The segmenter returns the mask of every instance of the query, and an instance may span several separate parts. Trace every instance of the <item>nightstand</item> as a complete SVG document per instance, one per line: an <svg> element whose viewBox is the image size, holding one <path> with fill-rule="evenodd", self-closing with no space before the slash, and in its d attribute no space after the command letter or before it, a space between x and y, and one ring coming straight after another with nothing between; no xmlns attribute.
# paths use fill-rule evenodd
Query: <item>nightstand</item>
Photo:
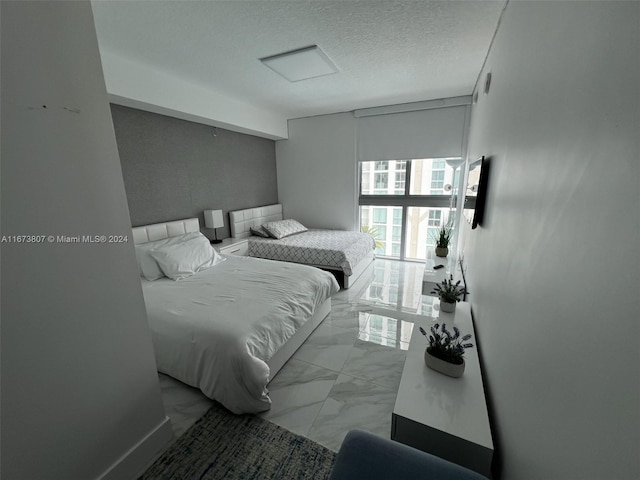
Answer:
<svg viewBox="0 0 640 480"><path fill-rule="evenodd" d="M227 255L248 256L248 242L247 238L242 238L240 239L231 237L223 240L221 243L212 245L218 250L219 253Z"/></svg>

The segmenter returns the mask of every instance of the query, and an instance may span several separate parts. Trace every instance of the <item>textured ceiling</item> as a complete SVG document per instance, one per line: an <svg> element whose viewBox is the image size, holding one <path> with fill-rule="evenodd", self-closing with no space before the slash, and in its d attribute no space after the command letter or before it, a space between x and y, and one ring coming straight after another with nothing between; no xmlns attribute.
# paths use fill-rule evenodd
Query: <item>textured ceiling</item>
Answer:
<svg viewBox="0 0 640 480"><path fill-rule="evenodd" d="M333 1L318 0L152 1L129 0L125 1L93 0L93 8L100 49L178 76L188 81L292 118L345 111L361 108L471 94L506 0L434 1L351 0ZM261 64L260 58L315 44L320 46L340 70L337 74L291 83Z"/></svg>

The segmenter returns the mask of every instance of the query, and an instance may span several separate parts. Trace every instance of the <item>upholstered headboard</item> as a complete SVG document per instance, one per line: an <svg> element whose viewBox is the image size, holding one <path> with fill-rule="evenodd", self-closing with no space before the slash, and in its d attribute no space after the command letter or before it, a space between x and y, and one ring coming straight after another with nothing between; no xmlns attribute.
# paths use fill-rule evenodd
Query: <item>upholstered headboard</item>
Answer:
<svg viewBox="0 0 640 480"><path fill-rule="evenodd" d="M230 219L231 236L237 238L245 238L250 236L250 227L258 226L268 222L282 220L282 204L274 204L242 210L233 211L229 213Z"/></svg>
<svg viewBox="0 0 640 480"><path fill-rule="evenodd" d="M196 232L200 231L200 227L198 218L191 218L180 220L143 226L133 227L132 230L134 244L141 244L176 236L182 235L186 233Z"/></svg>

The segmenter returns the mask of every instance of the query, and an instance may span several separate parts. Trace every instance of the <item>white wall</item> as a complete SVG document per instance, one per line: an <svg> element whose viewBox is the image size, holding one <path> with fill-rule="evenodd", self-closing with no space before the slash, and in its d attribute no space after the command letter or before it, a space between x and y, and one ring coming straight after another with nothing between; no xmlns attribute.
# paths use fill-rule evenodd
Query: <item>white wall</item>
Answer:
<svg viewBox="0 0 640 480"><path fill-rule="evenodd" d="M494 74L489 95L481 95L472 112L469 156L492 155L492 167L486 226L465 232L467 277L502 460L502 479L640 479L640 386L639 309L640 221L639 166L640 4L636 2L515 2L508 4L484 71Z"/></svg>
<svg viewBox="0 0 640 480"><path fill-rule="evenodd" d="M287 138L287 123L285 117L217 92L213 86L206 88L188 82L174 75L102 50L101 54L107 90L113 103L156 113L223 128L233 131L274 139Z"/></svg>
<svg viewBox="0 0 640 480"><path fill-rule="evenodd" d="M355 119L352 113L335 114L289 120L289 139L276 142L277 173L279 202L283 204L283 213L286 218L295 218L307 227L358 230L356 215L357 196L356 189L356 150Z"/></svg>
<svg viewBox="0 0 640 480"><path fill-rule="evenodd" d="M171 428L163 409L132 243L68 244L46 241L42 243L3 243L1 252L2 350L2 477L8 479L48 479L132 478L171 437ZM1 2L2 107L2 235L130 235L130 223L117 150L102 73L90 4L85 2Z"/></svg>

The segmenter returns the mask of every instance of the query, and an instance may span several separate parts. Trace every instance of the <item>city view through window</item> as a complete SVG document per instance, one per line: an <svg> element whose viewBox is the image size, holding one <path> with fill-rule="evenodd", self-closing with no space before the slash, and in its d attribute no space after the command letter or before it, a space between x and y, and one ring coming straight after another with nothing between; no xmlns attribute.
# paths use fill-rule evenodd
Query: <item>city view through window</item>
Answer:
<svg viewBox="0 0 640 480"><path fill-rule="evenodd" d="M362 231L371 233L377 241L376 254L387 257L412 260L426 260L428 249L433 249L441 226L455 221L455 207L452 196L457 192L461 169L450 166L462 163L461 159L424 159L373 161L360 162L360 223Z"/></svg>

